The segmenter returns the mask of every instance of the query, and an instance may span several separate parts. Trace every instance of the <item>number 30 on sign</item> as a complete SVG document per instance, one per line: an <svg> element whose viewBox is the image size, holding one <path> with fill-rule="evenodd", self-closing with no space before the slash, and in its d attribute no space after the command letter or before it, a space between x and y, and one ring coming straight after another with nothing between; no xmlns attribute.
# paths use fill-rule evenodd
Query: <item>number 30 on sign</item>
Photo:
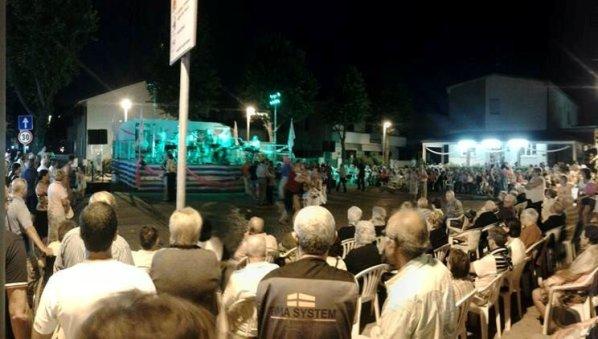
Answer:
<svg viewBox="0 0 598 339"><path fill-rule="evenodd" d="M18 140L21 144L25 145L29 145L32 141L33 139L33 135L30 131L24 130L25 131L20 131L18 135Z"/></svg>

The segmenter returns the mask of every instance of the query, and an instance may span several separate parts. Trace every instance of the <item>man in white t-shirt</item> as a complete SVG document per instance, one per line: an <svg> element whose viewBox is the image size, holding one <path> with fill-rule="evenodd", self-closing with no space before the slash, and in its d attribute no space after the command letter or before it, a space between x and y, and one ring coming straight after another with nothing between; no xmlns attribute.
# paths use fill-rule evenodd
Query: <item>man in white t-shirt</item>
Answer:
<svg viewBox="0 0 598 339"><path fill-rule="evenodd" d="M80 233L89 254L86 261L56 273L49 279L41 298L34 322L34 328L32 338L50 338L59 324L66 338L74 338L82 324L95 309L98 301L116 293L136 289L144 292L155 293L155 287L148 274L134 267L112 259L111 250L112 243L116 236L117 218L114 209L108 204L101 202L97 202L89 205L82 211Z"/></svg>

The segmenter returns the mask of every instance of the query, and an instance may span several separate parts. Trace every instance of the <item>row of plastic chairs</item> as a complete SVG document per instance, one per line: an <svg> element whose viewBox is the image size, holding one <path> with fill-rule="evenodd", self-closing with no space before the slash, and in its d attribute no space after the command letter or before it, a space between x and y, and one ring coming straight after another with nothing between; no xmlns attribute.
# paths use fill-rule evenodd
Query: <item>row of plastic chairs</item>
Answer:
<svg viewBox="0 0 598 339"><path fill-rule="evenodd" d="M356 247L356 242L354 238L350 238L342 241L341 240L342 252L341 258L344 259L348 253ZM376 238L376 244L379 249L382 242L385 237L383 236L379 236L377 237Z"/></svg>

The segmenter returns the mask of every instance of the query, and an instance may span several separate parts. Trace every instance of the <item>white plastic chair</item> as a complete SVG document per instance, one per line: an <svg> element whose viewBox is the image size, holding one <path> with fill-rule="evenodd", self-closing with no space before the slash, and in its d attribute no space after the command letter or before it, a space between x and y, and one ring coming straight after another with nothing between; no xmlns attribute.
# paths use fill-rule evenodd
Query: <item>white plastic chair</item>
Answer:
<svg viewBox="0 0 598 339"><path fill-rule="evenodd" d="M530 247L526 249L526 255L530 260L530 264L532 283L540 284L542 278L543 272L539 272L535 262L539 259L540 252L544 249L543 248L546 244L546 238L543 238L530 246Z"/></svg>
<svg viewBox="0 0 598 339"><path fill-rule="evenodd" d="M505 314L505 330L507 331L511 329L511 298L512 294L516 294L519 316L523 315L522 314L521 287L521 278L523 271L527 264L530 259L526 258L523 262L515 266L514 266L513 270L505 274L504 283L508 290L501 292L501 295L503 302Z"/></svg>
<svg viewBox="0 0 598 339"><path fill-rule="evenodd" d="M546 240L544 239L542 239L537 242L533 244L528 248L526 250L526 255L529 257L535 257L536 252L540 250L541 248L541 247Z"/></svg>
<svg viewBox="0 0 598 339"><path fill-rule="evenodd" d="M558 294L555 292L578 291L590 292L584 303L576 304L570 307L572 309L576 311L580 316L580 320L583 321L588 320L596 316L594 306L592 301L594 292L593 289L598 273L598 267L597 267L581 281L563 285L550 287L549 291L548 302L545 310L543 328L543 334L547 336L552 314L552 309L555 304Z"/></svg>
<svg viewBox="0 0 598 339"><path fill-rule="evenodd" d="M456 331L453 337L457 339L467 339L467 334L466 325L467 317L470 307L470 303L477 291L475 289L469 293L461 299L456 302L456 307L458 311L458 318Z"/></svg>
<svg viewBox="0 0 598 339"><path fill-rule="evenodd" d="M501 320L498 299L500 295L500 290L504 277L504 272L495 278L483 289L478 289L473 299L470 303L470 308L469 312L475 313L480 316L481 336L482 339L488 339L489 315L489 311L491 307L494 307L496 318L497 336L501 338ZM484 303L480 306L479 304Z"/></svg>
<svg viewBox="0 0 598 339"><path fill-rule="evenodd" d="M236 301L226 309L226 317L228 325L228 332L240 337L252 338L257 337L258 333L257 316L257 310L255 304L255 295L249 295Z"/></svg>
<svg viewBox="0 0 598 339"><path fill-rule="evenodd" d="M454 218L447 218L445 222L448 234L454 233L458 234L463 232L465 227L466 227L465 217L464 213L458 217ZM462 222L462 226L460 228L451 226L451 221L460 221Z"/></svg>
<svg viewBox="0 0 598 339"><path fill-rule="evenodd" d="M464 232L460 234L453 236L449 236L449 244L452 244L452 247L460 249L467 253L471 252L475 253L477 258L480 258L479 248L479 244L481 236L481 229L473 229ZM465 239L467 240L463 243L459 244L453 244L454 238Z"/></svg>
<svg viewBox="0 0 598 339"><path fill-rule="evenodd" d="M345 259L346 255L353 249L355 248L356 244L354 237L349 239L346 239L341 242L342 250L342 259Z"/></svg>
<svg viewBox="0 0 598 339"><path fill-rule="evenodd" d="M575 245L572 240L566 240L562 241L562 243L563 248L564 247L566 255L564 264L567 265L572 263L576 256L576 252Z"/></svg>
<svg viewBox="0 0 598 339"><path fill-rule="evenodd" d="M546 232L544 239L549 245L548 249L549 269L553 272L552 270L558 267L557 253L559 253L559 248L561 244L560 240L562 232L565 226L556 227ZM553 240L554 247L550 247L551 241L550 243L551 237Z"/></svg>
<svg viewBox="0 0 598 339"><path fill-rule="evenodd" d="M358 273L354 278L360 287L361 292L357 302L356 313L356 322L353 326L352 333L354 335L359 335L361 306L364 302L371 302L372 307L374 310L376 322L377 324L379 322L380 314L380 310L377 291L383 273L389 270L389 266L386 264L381 264L369 268Z"/></svg>

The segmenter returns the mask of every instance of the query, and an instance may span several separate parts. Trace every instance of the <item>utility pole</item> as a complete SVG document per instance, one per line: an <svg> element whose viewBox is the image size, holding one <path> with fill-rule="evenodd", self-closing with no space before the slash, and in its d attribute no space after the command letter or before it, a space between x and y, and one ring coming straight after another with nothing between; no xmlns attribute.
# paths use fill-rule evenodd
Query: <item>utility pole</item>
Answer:
<svg viewBox="0 0 598 339"><path fill-rule="evenodd" d="M5 150L6 134L6 0L0 0L0 149ZM0 334L1 338L6 334L5 295L5 284L6 280L5 273L5 249L4 228L0 232L0 263L3 267L0 270ZM6 215L5 204L5 188L0 189L0 220L5 220ZM6 174L5 161L0 164L0 178L5 178Z"/></svg>
<svg viewBox="0 0 598 339"><path fill-rule="evenodd" d="M281 94L280 92L276 92L274 93L269 95L269 105L274 107L273 128L273 139L275 146L277 143L277 131L278 127L277 122L277 108L279 104L280 106L281 100Z"/></svg>
<svg viewBox="0 0 598 339"><path fill-rule="evenodd" d="M177 169L177 181L176 185L177 189L176 196L176 208L181 209L185 207L186 199L186 175L187 151L186 142L188 118L189 85L190 58L190 54L186 53L181 59L180 82L179 116L179 135L178 146Z"/></svg>
<svg viewBox="0 0 598 339"><path fill-rule="evenodd" d="M195 47L196 41L197 11L197 0L178 1L171 1L171 21L170 26L171 30L170 45L170 65L173 65L176 61L180 59L180 85L179 108L178 147L176 185L176 208L181 209L185 207L186 201L186 187L187 153L186 141L187 133L189 101L190 65L190 50Z"/></svg>

